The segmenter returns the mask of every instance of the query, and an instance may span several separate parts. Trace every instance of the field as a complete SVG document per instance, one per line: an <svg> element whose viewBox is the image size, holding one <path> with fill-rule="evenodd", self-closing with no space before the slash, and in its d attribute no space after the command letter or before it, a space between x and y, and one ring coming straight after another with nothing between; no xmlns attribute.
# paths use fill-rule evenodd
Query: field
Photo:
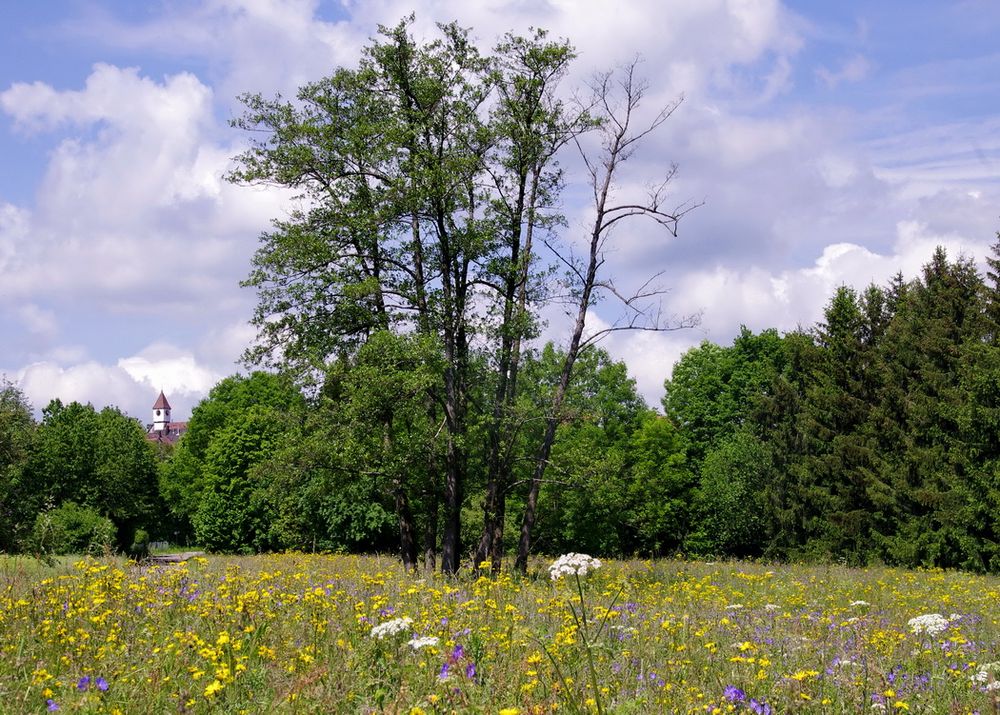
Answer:
<svg viewBox="0 0 1000 715"><path fill-rule="evenodd" d="M536 562L528 579L406 575L391 558L278 555L197 558L183 564L143 568L118 560L83 560L46 567L29 560L0 560L0 711L7 713L254 713L263 712L513 713L583 712L650 713L918 712L922 713L998 713L1000 665L1000 579L951 572L682 562L608 562L580 576L577 561L566 566L560 579L550 579L549 562Z"/></svg>

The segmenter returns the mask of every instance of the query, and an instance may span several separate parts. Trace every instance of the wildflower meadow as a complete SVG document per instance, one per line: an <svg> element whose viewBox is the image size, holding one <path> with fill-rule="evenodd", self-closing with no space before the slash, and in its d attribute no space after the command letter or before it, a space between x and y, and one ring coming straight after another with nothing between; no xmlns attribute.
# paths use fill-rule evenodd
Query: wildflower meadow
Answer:
<svg viewBox="0 0 1000 715"><path fill-rule="evenodd" d="M526 578L410 574L388 557L289 555L196 558L183 563L148 566L115 559L67 561L48 568L28 559L0 559L0 711L7 713L368 713L657 713L850 713L862 712L993 713L1000 707L1000 579L957 572L666 561L602 562L580 553L532 563Z"/></svg>

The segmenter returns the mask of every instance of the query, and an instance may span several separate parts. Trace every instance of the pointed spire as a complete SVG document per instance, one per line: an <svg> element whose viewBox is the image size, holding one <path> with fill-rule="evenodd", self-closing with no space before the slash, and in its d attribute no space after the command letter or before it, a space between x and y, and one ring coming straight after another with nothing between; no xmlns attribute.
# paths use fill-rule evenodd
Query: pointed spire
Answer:
<svg viewBox="0 0 1000 715"><path fill-rule="evenodd" d="M170 406L162 390L161 390L157 399L153 406L154 410L160 409L165 410L169 410Z"/></svg>

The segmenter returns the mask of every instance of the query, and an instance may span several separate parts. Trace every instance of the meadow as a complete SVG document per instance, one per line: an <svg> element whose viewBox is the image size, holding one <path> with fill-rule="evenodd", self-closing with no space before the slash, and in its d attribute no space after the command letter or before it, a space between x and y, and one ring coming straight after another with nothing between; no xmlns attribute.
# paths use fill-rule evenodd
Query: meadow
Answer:
<svg viewBox="0 0 1000 715"><path fill-rule="evenodd" d="M956 572L667 561L604 562L564 561L552 579L549 561L535 561L527 579L408 574L391 558L293 555L196 558L179 565L140 566L118 559L71 559L51 566L0 557L0 711L7 713L315 713L593 713L848 713L865 712L990 713L1000 711L999 579Z"/></svg>

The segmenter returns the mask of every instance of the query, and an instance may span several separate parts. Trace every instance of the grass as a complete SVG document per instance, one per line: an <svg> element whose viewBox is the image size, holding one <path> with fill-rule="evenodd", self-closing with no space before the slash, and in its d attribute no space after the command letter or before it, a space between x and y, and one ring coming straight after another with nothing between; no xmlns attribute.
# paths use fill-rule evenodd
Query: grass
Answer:
<svg viewBox="0 0 1000 715"><path fill-rule="evenodd" d="M714 713L999 712L993 662L1000 661L1000 579L954 572L763 565L745 563L611 562L581 578L550 579L541 560L529 579L406 575L392 559L371 557L276 555L196 558L181 565L141 567L119 560L65 560L48 567L26 559L0 559L0 712L158 713L325 712L450 713L647 712ZM942 614L931 632L914 632L909 620L930 613Z"/></svg>

